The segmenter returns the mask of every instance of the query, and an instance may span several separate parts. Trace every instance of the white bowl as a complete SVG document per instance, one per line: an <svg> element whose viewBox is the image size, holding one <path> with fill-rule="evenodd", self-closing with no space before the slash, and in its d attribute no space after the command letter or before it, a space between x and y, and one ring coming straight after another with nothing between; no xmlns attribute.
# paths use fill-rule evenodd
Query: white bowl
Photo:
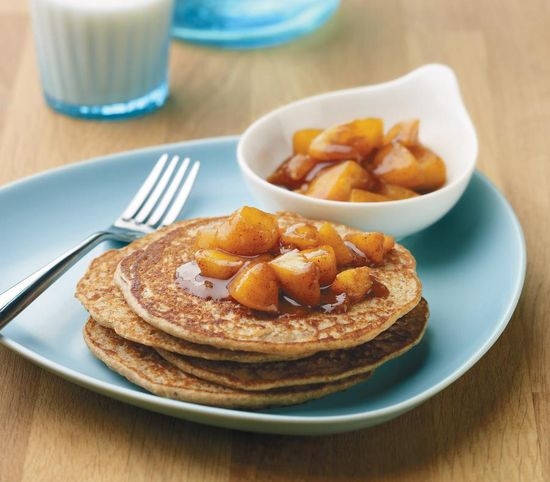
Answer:
<svg viewBox="0 0 550 482"><path fill-rule="evenodd" d="M448 66L431 64L419 68L398 79L381 84L333 92L304 99L279 108L258 119L246 130L240 139L237 150L238 164L250 191L261 207L270 211L293 211L314 219L325 219L350 225L367 231L381 231L400 238L424 229L445 215L455 204L463 193L474 171L478 150L478 143L475 129L463 103L455 74ZM420 118L420 141L444 158L447 168L447 183L439 190L410 199L384 202L356 203L318 199L293 192L269 183L265 179L292 151L291 141L293 133L300 128L318 127L322 128L363 117L381 117L387 129L394 123L412 118Z"/></svg>

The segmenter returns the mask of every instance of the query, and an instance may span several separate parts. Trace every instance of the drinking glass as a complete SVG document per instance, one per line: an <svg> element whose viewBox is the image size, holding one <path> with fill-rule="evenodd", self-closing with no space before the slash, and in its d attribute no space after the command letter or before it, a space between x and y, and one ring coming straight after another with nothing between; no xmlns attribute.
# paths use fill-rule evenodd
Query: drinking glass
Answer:
<svg viewBox="0 0 550 482"><path fill-rule="evenodd" d="M106 119L129 117L154 110L163 105L168 95L168 54L171 24L174 0L32 0L30 2L37 56L44 95L47 103L55 110L75 117Z"/></svg>
<svg viewBox="0 0 550 482"><path fill-rule="evenodd" d="M339 0L176 0L173 30L173 35L183 40L209 45L230 48L252 48L274 45L289 41L314 30L323 24L338 8Z"/></svg>

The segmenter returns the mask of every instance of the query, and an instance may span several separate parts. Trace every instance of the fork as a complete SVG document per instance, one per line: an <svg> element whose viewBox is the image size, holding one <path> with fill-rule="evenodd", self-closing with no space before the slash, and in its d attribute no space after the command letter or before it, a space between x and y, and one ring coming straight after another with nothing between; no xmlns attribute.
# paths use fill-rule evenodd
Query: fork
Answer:
<svg viewBox="0 0 550 482"><path fill-rule="evenodd" d="M190 163L189 158L185 158L180 164L179 157L175 155L169 160L168 154L163 154L159 159L135 195L121 215L107 229L93 233L76 246L13 286L0 295L0 330L39 296L47 288L87 253L101 242L110 239L128 243L175 221L188 198L198 173L200 162L196 160L186 177L186 173Z"/></svg>

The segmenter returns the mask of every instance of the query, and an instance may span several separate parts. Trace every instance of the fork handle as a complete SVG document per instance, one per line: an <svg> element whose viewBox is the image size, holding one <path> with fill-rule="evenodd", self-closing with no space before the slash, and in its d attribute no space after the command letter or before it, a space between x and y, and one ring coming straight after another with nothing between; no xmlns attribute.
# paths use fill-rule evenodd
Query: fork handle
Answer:
<svg viewBox="0 0 550 482"><path fill-rule="evenodd" d="M19 282L0 295L0 330L6 325L23 310L64 273L93 248L105 240L113 238L113 234L107 231L99 231L89 236L79 244L29 276Z"/></svg>

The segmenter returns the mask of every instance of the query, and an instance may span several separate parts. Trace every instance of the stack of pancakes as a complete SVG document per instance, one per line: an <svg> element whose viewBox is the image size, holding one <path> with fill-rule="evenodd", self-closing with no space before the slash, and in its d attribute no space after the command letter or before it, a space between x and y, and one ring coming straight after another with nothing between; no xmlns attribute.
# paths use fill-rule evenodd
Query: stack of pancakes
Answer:
<svg viewBox="0 0 550 482"><path fill-rule="evenodd" d="M226 218L199 218L178 223L146 236L121 249L107 251L94 260L77 286L76 294L91 316L83 329L85 340L91 351L108 366L134 383L157 395L201 404L238 408L259 408L300 403L345 389L367 379L376 367L408 350L422 339L428 319L428 304L421 297L421 285L415 271L415 260L405 248L396 244L381 266L372 269L372 276L389 290L387 296L369 298L353 305L344 313L305 312L299 315L266 315L255 312L229 299L218 300L204 299L189 293L178 285L177 268L194 258L194 239L201 230L214 228ZM279 214L279 223L283 227L305 219L289 213ZM346 226L334 225L341 235L356 231Z"/></svg>

